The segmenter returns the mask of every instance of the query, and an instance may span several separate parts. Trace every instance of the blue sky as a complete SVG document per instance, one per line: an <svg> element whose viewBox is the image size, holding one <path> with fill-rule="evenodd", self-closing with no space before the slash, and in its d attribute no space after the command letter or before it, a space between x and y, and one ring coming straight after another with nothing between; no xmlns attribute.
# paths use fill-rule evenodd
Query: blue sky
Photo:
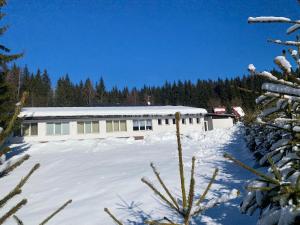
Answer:
<svg viewBox="0 0 300 225"><path fill-rule="evenodd" d="M300 11L300 4L295 0L227 0L182 0L178 1L156 0L141 1L133 0L128 1L74 0L41 0L37 1L15 0L8 0L8 5L4 11L8 14L4 21L11 27L2 40L6 45L16 52L22 50L25 54L24 58L18 61L19 66L27 64L30 70L47 69L54 83L62 75L68 73L72 80L76 82L89 77L96 82L102 75L108 87L115 85L120 87L127 86L158 85L163 84L165 80L172 81L180 79L213 79L229 77L246 74L248 64L253 62L259 70L274 68L272 59L281 52L281 47L268 44L265 40L271 37L285 39L290 38L285 35L286 25L279 24L265 24L251 25L247 24L247 17L252 16L270 15L277 16L287 16L297 19Z"/></svg>

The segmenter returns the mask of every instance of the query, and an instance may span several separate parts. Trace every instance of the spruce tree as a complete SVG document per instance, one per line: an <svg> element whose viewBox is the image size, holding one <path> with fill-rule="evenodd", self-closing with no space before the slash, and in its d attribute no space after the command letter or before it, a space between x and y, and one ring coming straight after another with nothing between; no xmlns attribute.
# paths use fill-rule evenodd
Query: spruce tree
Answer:
<svg viewBox="0 0 300 225"><path fill-rule="evenodd" d="M103 105L105 102L106 89L104 81L102 77L101 77L99 81L100 82L96 84L96 103L100 105Z"/></svg>
<svg viewBox="0 0 300 225"><path fill-rule="evenodd" d="M250 134L246 137L253 140L252 144L260 165L269 167L266 173L261 172L246 165L225 153L225 157L233 161L243 168L257 175L257 179L250 182L247 186L249 193L244 199L241 205L241 211L252 215L256 210L260 210L260 216L258 224L269 225L300 224L300 218L300 132L299 112L300 102L300 89L299 72L295 73L300 67L299 40L284 41L278 40L269 40L269 42L281 45L288 49L282 50L282 54L274 58L274 62L282 72L277 74L275 71L257 71L254 65L250 64L248 68L254 79L256 75L262 77L266 80L261 87L263 92L256 100L256 104L260 107L260 112L257 117L256 121L258 125L251 127ZM287 31L288 34L296 32L300 28L300 24L299 20L293 20L283 17L275 17L249 17L248 23L285 23L292 24ZM294 60L297 70L293 70L290 60Z"/></svg>

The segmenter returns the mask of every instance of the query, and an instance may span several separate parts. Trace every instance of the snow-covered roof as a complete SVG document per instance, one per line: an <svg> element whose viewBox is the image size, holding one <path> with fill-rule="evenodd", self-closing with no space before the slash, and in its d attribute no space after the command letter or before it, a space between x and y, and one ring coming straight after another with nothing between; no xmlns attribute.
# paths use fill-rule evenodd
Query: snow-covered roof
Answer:
<svg viewBox="0 0 300 225"><path fill-rule="evenodd" d="M238 106L234 107L232 107L235 112L239 114L240 118L241 117L245 116L245 114L242 108Z"/></svg>
<svg viewBox="0 0 300 225"><path fill-rule="evenodd" d="M153 115L169 115L174 114L179 111L182 114L205 114L208 112L202 108L189 107L181 106L125 106L127 107L121 106L115 107L24 107L21 112L19 116L20 117L62 117L67 116L65 117L76 116L130 116Z"/></svg>
<svg viewBox="0 0 300 225"><path fill-rule="evenodd" d="M217 112L225 112L226 110L226 108L224 107L217 107L212 109L214 110L212 111Z"/></svg>

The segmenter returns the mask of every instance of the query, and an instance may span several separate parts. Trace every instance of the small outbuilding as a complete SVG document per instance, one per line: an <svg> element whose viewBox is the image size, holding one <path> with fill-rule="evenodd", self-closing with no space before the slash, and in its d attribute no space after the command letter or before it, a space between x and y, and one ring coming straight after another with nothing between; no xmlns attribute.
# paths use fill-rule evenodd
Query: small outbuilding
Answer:
<svg viewBox="0 0 300 225"><path fill-rule="evenodd" d="M235 121L235 116L232 114L223 114L211 113L207 113L204 120L205 122L205 130L211 130L221 128L229 128L233 126Z"/></svg>

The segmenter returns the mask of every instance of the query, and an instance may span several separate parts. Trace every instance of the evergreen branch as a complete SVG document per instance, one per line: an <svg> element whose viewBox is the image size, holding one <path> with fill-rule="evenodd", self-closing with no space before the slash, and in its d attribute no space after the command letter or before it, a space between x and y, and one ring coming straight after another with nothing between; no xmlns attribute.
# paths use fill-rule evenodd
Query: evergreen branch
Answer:
<svg viewBox="0 0 300 225"><path fill-rule="evenodd" d="M14 163L6 168L2 171L0 173L0 178L7 175L9 173L18 167L23 163L31 157L27 154L25 155L19 159Z"/></svg>
<svg viewBox="0 0 300 225"><path fill-rule="evenodd" d="M27 96L27 92L24 92L21 98L20 103L16 105L15 111L13 116L9 122L9 123L6 129L1 133L0 134L0 145L1 147L4 143L6 139L10 134L14 126L16 120L21 110L21 109L25 102L25 100ZM3 154L2 150L0 150L0 151Z"/></svg>
<svg viewBox="0 0 300 225"><path fill-rule="evenodd" d="M166 217L164 217L165 220L169 222L170 222L171 225L179 225L175 223Z"/></svg>
<svg viewBox="0 0 300 225"><path fill-rule="evenodd" d="M179 210L179 206L177 202L170 192L169 190L164 183L160 176L160 175L156 169L153 163L151 163L150 166L151 166L153 171L161 185L172 201L178 210Z"/></svg>
<svg viewBox="0 0 300 225"><path fill-rule="evenodd" d="M21 219L16 216L17 215L13 215L13 217L17 223L19 225L24 225L24 224Z"/></svg>
<svg viewBox="0 0 300 225"><path fill-rule="evenodd" d="M250 191L258 191L256 190L263 191L269 191L273 189L272 187L257 187L249 186L245 188L247 189L245 190Z"/></svg>
<svg viewBox="0 0 300 225"><path fill-rule="evenodd" d="M21 179L20 183L16 186L20 189L21 189L30 177L40 166L40 164L38 163L33 166L33 167L25 177Z"/></svg>
<svg viewBox="0 0 300 225"><path fill-rule="evenodd" d="M185 186L184 168L183 167L182 149L181 141L180 136L180 129L179 125L180 119L180 113L178 112L175 113L176 128L176 132L178 148L179 167L180 179L181 183L182 199L183 205L183 209L185 209L187 205L186 195Z"/></svg>
<svg viewBox="0 0 300 225"><path fill-rule="evenodd" d="M210 181L202 195L200 197L196 204L198 207L202 201L203 202L207 194L216 178L218 172L218 168L217 167L214 171L214 172Z"/></svg>
<svg viewBox="0 0 300 225"><path fill-rule="evenodd" d="M180 210L174 205L160 192L155 188L153 184L148 181L146 180L148 179L142 178L141 181L146 184L149 188L153 190L155 194L156 194L168 205L173 209L174 209L181 214Z"/></svg>
<svg viewBox="0 0 300 225"><path fill-rule="evenodd" d="M104 208L104 211L117 223L115 224L122 225L124 224L118 220L109 210L108 208Z"/></svg>
<svg viewBox="0 0 300 225"><path fill-rule="evenodd" d="M0 208L9 200L15 196L16 195L21 193L21 189L26 182L33 173L35 170L39 168L40 164L36 164L29 172L25 177L20 180L20 181L11 192L8 193L5 197L0 200Z"/></svg>
<svg viewBox="0 0 300 225"><path fill-rule="evenodd" d="M270 164L276 178L280 183L282 180L282 176L280 172L274 163L274 162L270 156L268 156L268 159L267 157L269 164Z"/></svg>
<svg viewBox="0 0 300 225"><path fill-rule="evenodd" d="M249 93L258 94L259 96L260 93L256 91L241 87L237 87L238 90Z"/></svg>
<svg viewBox="0 0 300 225"><path fill-rule="evenodd" d="M22 200L18 203L5 214L0 218L0 225L2 224L10 217L14 214L23 206L28 202L26 201L28 200L24 199Z"/></svg>
<svg viewBox="0 0 300 225"><path fill-rule="evenodd" d="M20 189L13 189L12 191L8 193L5 197L0 200L0 208L2 208L8 200L9 200L15 196L21 193L23 191Z"/></svg>
<svg viewBox="0 0 300 225"><path fill-rule="evenodd" d="M69 200L66 202L60 207L49 216L38 225L43 225L45 224L50 220L57 214L61 211L69 204L73 201L71 200Z"/></svg>
<svg viewBox="0 0 300 225"><path fill-rule="evenodd" d="M268 41L268 42L277 44L281 45L290 46L294 46L298 47L300 46L300 42L296 41L286 41L276 40L270 39L266 41Z"/></svg>
<svg viewBox="0 0 300 225"><path fill-rule="evenodd" d="M271 17L269 20L268 17L264 17L267 19L260 19L260 17L250 17L248 18L248 22L249 24L256 23L279 23L296 24L300 24L300 21L298 20L292 20L288 18L276 17L271 16Z"/></svg>
<svg viewBox="0 0 300 225"><path fill-rule="evenodd" d="M187 211L185 215L185 223L189 223L188 222L190 218L190 214L193 206L194 195L195 183L194 175L195 165L195 157L192 157L192 163L191 174L190 183L188 199L188 206Z"/></svg>
<svg viewBox="0 0 300 225"><path fill-rule="evenodd" d="M241 167L258 176L270 182L271 183L278 185L280 184L278 180L276 180L271 177L267 176L264 174L252 168L247 165L236 159L230 155L226 153L224 155L225 158L229 159L234 162Z"/></svg>

